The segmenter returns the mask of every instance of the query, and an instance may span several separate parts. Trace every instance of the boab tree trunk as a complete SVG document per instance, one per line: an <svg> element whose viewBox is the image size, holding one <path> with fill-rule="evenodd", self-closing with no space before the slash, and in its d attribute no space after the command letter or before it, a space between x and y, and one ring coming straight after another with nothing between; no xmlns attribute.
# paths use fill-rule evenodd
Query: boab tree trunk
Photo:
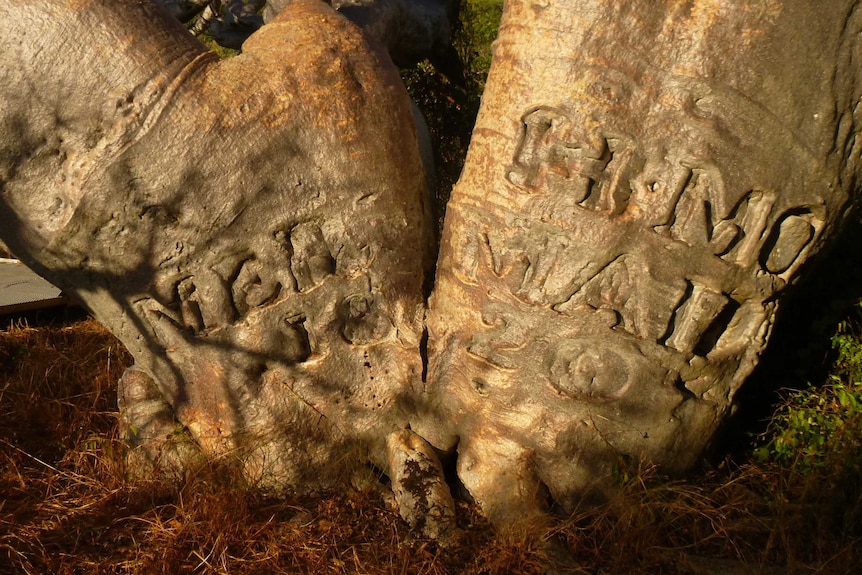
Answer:
<svg viewBox="0 0 862 575"><path fill-rule="evenodd" d="M0 234L18 256L87 305L129 347L137 362L121 381L121 408L127 431L157 464L182 466L190 448L170 444L177 424L187 429L207 457L236 457L250 478L270 486L298 486L326 478L319 469L353 449L387 471L405 514L432 535L446 528L452 507L436 452L457 452L457 475L490 516L500 522L528 516L551 496L564 507L602 486L618 457L646 458L678 471L696 460L766 343L781 296L804 262L825 244L846 212L859 167L856 126L859 15L854 1L836 2L825 11L804 0L769 1L751 5L717 1L587 0L507 3L488 86L465 169L448 208L428 326L430 370L423 369L423 292L432 236L408 100L391 63L368 47L355 28L316 1L298 1L248 41L241 56L221 63L145 3L102 0L6 0L0 7Z"/></svg>
<svg viewBox="0 0 862 575"><path fill-rule="evenodd" d="M464 171L449 201L429 321L431 366L428 392L443 416L417 431L439 448L458 446L458 476L490 515L505 517L533 508L548 492L567 508L585 491L601 489L618 457L645 458L673 470L685 470L696 461L765 347L783 293L806 260L821 248L844 218L859 170L860 32L862 16L856 1L830 3L828 10L806 0L747 3L722 1L576 0L563 2L507 1L486 90Z"/></svg>
<svg viewBox="0 0 862 575"><path fill-rule="evenodd" d="M425 273L433 264L431 220L408 96L387 56L369 47L359 31L327 7L314 1L297 1L278 19L247 42L243 55L222 62L149 2L9 0L0 5L0 86L0 164L2 236L16 254L68 293L77 295L125 344L137 362L120 381L120 406L128 434L161 467L183 467L188 445L172 445L176 429L186 428L206 457L230 457L242 462L249 479L270 486L324 483L331 474L319 470L356 447L383 468L410 423L424 367L419 351L423 330Z"/></svg>

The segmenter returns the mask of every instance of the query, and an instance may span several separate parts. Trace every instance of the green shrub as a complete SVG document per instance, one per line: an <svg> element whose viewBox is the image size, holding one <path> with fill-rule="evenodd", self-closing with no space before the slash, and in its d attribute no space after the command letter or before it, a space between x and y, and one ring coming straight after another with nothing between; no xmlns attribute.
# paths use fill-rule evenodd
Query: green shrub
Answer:
<svg viewBox="0 0 862 575"><path fill-rule="evenodd" d="M762 463L772 462L805 476L817 475L826 480L840 482L859 477L862 466L862 341L850 321L843 321L830 343L837 356L826 384L787 393L784 402L772 419L759 447L754 452L755 459Z"/></svg>
<svg viewBox="0 0 862 575"><path fill-rule="evenodd" d="M464 37L469 39L469 45L464 45L462 55L471 72L483 78L487 76L491 61L491 44L496 38L502 14L503 6L503 0L472 0L464 3L462 8L461 23Z"/></svg>

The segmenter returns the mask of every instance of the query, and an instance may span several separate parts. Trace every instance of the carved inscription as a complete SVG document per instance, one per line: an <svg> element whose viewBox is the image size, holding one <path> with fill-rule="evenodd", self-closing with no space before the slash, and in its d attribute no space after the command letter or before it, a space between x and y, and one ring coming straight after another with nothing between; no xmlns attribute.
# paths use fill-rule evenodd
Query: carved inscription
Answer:
<svg viewBox="0 0 862 575"><path fill-rule="evenodd" d="M357 345L369 345L387 337L394 327L379 305L370 294L356 294L347 298L342 304L342 312L343 320L342 334L347 342Z"/></svg>
<svg viewBox="0 0 862 575"><path fill-rule="evenodd" d="M589 133L560 108L540 107L529 111L523 116L515 156L506 176L509 181L528 194L544 194L550 197L551 215L564 222L566 211L583 210L614 216L625 213L631 221L650 231L701 249L728 262L745 267L758 264L769 273L778 274L790 268L795 260L817 236L822 223L804 206L770 226L776 200L775 192L755 190L742 193L726 189L721 174L715 166L692 167L673 164L666 160L651 164L646 164L631 144L620 137L605 137L594 131Z"/></svg>
<svg viewBox="0 0 862 575"><path fill-rule="evenodd" d="M187 269L191 274L177 281L174 288L174 302L163 307L163 315L195 334L213 330L236 323L253 311L271 304L283 298L285 294L309 291L335 272L336 264L320 227L313 223L303 223L295 226L288 232L278 231L273 234L271 244L265 246L259 254L231 254L214 261L199 262L196 269ZM347 313L345 317L356 319L361 313ZM350 266L359 265L360 258L356 257ZM297 331L296 326L291 326L289 332ZM300 333L298 340L308 339Z"/></svg>
<svg viewBox="0 0 862 575"><path fill-rule="evenodd" d="M495 366L506 369L515 369L519 367L519 362L511 354L524 347L528 340L529 326L518 318L511 312L507 306L490 304L483 311L482 321L489 329L474 334L467 344L467 352L475 357L480 358Z"/></svg>
<svg viewBox="0 0 862 575"><path fill-rule="evenodd" d="M699 351L703 355L712 347L708 345L698 345L709 328L730 302L727 296L704 286L689 282L689 288L683 301L674 311L669 337L663 342L666 346L685 352Z"/></svg>
<svg viewBox="0 0 862 575"><path fill-rule="evenodd" d="M571 267L577 265L579 249L566 235L550 229L537 229L526 222L517 222L507 230L489 229L482 237L482 253L493 272L498 278L505 279L510 291L519 299L530 304L543 305L567 299L571 294Z"/></svg>
<svg viewBox="0 0 862 575"><path fill-rule="evenodd" d="M291 230L290 239L293 249L291 260L291 268L296 279L298 290L306 291L318 285L328 276L333 274L335 270L335 261L327 244L321 228L312 222L297 225Z"/></svg>
<svg viewBox="0 0 862 575"><path fill-rule="evenodd" d="M560 199L587 209L615 214L622 213L632 189L627 181L643 163L630 148L617 149L617 141L584 132L561 111L553 108L541 107L524 115L522 129L513 164L508 173L509 181L530 193L547 192L560 195Z"/></svg>
<svg viewBox="0 0 862 575"><path fill-rule="evenodd" d="M234 304L239 315L246 315L251 309L260 307L277 298L281 292L282 285L267 272L262 262L256 259L250 259L243 262L236 279L231 287Z"/></svg>
<svg viewBox="0 0 862 575"><path fill-rule="evenodd" d="M813 216L810 212L798 214L790 214L782 218L774 228L772 235L767 242L762 257L762 266L771 273L779 274L790 268L814 237L816 230L812 224Z"/></svg>
<svg viewBox="0 0 862 575"><path fill-rule="evenodd" d="M545 237L537 229L511 228L507 237L503 232L490 230L485 235L486 261L496 276L504 280L512 295L521 301L535 305L547 305L561 314L576 317L584 310L600 312L607 326L639 338L660 343L684 352L705 352L703 331L713 326L728 306L737 306L728 296L694 281L682 279L671 282L657 279L651 263L644 255L624 254L603 265L579 259L581 251L568 245L560 235ZM508 367L511 363L504 351L524 344L524 334L513 334L510 320L500 307L485 313L484 323L493 329L474 336L470 347L480 356L497 366Z"/></svg>
<svg viewBox="0 0 862 575"><path fill-rule="evenodd" d="M678 165L667 159L647 162L623 136L606 137L572 120L564 109L540 106L525 113L513 161L506 173L507 180L531 197L532 206L541 206L542 219L513 217L502 225L491 221L474 234L465 234L460 243L470 267L464 270L463 281L481 286L486 272L499 279L515 300L587 322L594 337L537 340L532 328L504 302L490 304L482 311L484 328L471 335L466 347L468 354L500 369L516 370L522 367L523 349L548 346L543 371L558 394L591 402L616 401L627 392L631 374L647 368L636 340L657 344L688 357L708 355L747 346L763 325L764 301L747 301L741 294L763 294L779 283L759 282L763 276L790 273L824 226L812 207L781 208L779 193L766 190L728 190L716 165ZM603 218L599 240L608 241L605 257L599 249L585 250L577 238L593 238L582 216L592 214ZM710 276L711 272L732 274L741 267L749 284L733 294L722 291L726 278ZM654 234L664 239L648 240L654 251L640 250L638 242ZM664 257L674 257L678 272L667 273ZM679 243L692 248L689 260ZM714 257L734 267L721 266Z"/></svg>
<svg viewBox="0 0 862 575"><path fill-rule="evenodd" d="M716 177L704 172L700 173L692 172L673 209L673 222L666 230L672 238L692 246L705 246L713 255L724 256L741 235L741 227L732 219L727 219L728 213L724 210L718 209L724 202L723 190L715 181ZM663 231L660 226L656 231Z"/></svg>
<svg viewBox="0 0 862 575"><path fill-rule="evenodd" d="M551 352L548 370L550 383L559 394L574 399L597 403L617 400L623 397L643 370L648 368L644 357L629 342L617 341L610 343L592 338L563 339Z"/></svg>
<svg viewBox="0 0 862 575"><path fill-rule="evenodd" d="M522 132L514 164L508 176L511 182L532 191L548 190L552 192L563 191L574 197L574 201L579 202L587 198L595 181L606 169L609 159L605 142L600 138L590 144L586 133L576 133L577 128L562 111L551 108L540 108L524 115Z"/></svg>

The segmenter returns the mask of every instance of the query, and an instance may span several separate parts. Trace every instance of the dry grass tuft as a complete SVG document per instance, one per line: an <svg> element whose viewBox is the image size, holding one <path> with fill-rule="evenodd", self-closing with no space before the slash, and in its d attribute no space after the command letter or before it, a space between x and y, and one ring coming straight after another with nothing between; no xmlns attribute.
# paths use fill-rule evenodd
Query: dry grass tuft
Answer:
<svg viewBox="0 0 862 575"><path fill-rule="evenodd" d="M99 324L87 319L64 327L14 326L0 334L0 563L0 573L55 574L209 574L326 573L455 575L572 573L591 574L688 573L697 574L790 573L849 574L859 562L861 529L848 494L821 488L808 477L793 476L778 468L754 464L708 472L691 481L669 481L650 469L632 469L615 497L601 506L588 506L529 533L495 533L473 506L459 502L458 519L462 532L447 548L416 537L374 491L273 498L247 488L231 469L214 465L201 467L179 484L126 479L124 446L117 440L115 383L131 358Z"/></svg>

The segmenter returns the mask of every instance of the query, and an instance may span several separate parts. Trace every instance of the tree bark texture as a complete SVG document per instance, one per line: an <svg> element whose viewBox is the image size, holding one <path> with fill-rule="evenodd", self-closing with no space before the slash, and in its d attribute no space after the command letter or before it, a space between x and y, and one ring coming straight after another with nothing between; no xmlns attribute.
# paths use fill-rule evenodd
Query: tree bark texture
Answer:
<svg viewBox="0 0 862 575"><path fill-rule="evenodd" d="M585 491L602 490L617 457L644 458L672 470L686 470L696 461L767 343L782 296L806 260L820 249L845 217L859 171L860 13L856 2L831 2L828 10L812 2L792 0L745 3L722 1L579 0L567 2L507 1L480 113L463 174L449 201L429 321L431 366L428 394L438 404L443 424L417 430L439 448L458 446L458 475L491 515L532 507L549 491L554 500L570 508Z"/></svg>
<svg viewBox="0 0 862 575"><path fill-rule="evenodd" d="M0 12L0 236L26 263L86 304L126 345L137 361L120 382L121 415L128 436L157 466L180 470L198 453L237 460L251 480L273 488L319 484L347 459L367 459L388 473L403 515L424 532L438 536L451 526L452 504L438 455L453 454L459 479L492 519L502 522L528 518L554 501L566 509L609 486L612 467L621 459L649 460L675 472L696 462L763 350L785 290L840 226L856 193L860 150L857 133L861 18L856 1L836 0L826 9L806 0L767 0L753 4L714 0L508 0L466 166L449 202L427 321L424 291L434 258L430 213L408 99L393 66L346 20L314 0L297 0L244 44L242 56L220 62L149 2L97 0L5 0ZM177 442L177 428L187 430L193 443Z"/></svg>
<svg viewBox="0 0 862 575"><path fill-rule="evenodd" d="M4 61L2 84L2 233L14 252L65 291L76 294L126 345L137 362L120 384L122 411L132 440L154 446L184 426L207 457L235 457L243 462L251 479L271 486L323 481L317 469L356 443L384 467L387 434L407 427L423 365L418 349L423 331L425 271L432 262L430 218L408 96L388 58L368 48L358 30L317 2L299 2L248 42L243 55L222 62L147 2L14 0L0 8ZM97 36L81 44L77 35L91 27Z"/></svg>

